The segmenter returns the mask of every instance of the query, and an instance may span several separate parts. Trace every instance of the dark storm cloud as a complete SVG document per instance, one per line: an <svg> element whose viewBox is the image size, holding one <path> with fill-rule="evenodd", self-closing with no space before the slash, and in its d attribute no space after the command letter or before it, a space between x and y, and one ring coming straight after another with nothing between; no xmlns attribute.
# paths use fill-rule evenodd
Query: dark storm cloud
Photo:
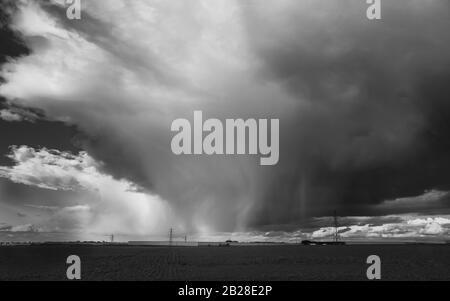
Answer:
<svg viewBox="0 0 450 301"><path fill-rule="evenodd" d="M154 193L168 201L186 227L199 231L235 231L239 226L278 231L293 230L299 225L311 228L325 226L334 209L341 215L389 214L389 210L408 213L406 202L394 203L397 198L422 195L425 190L437 189L445 191L450 189L446 174L450 167L449 122L448 89L450 54L448 1L383 1L382 21L367 21L365 0L329 1L285 1L266 3L256 1L185 5L181 2L159 3L145 1L105 6L92 0L83 12L85 19L75 22L66 20L63 7L47 4L23 6L22 14L36 18L38 24L29 24L19 17L15 22L34 54L15 64L17 71L7 74L10 81L1 90L10 98L43 110L47 116L75 125L83 134L80 145L94 158L105 163L101 168L116 178L126 178L142 186L145 193ZM170 153L170 122L176 118L192 118L192 112L200 108L210 118L280 118L280 162L274 167L262 168L250 157L177 157ZM422 206L411 207L418 212L433 207L437 212L449 206L446 201L420 202ZM373 219L366 222L376 225L395 221ZM310 220L314 216L327 216L326 220ZM350 220L343 224L358 225L358 221ZM28 80L29 73L33 73L34 82Z"/></svg>
<svg viewBox="0 0 450 301"><path fill-rule="evenodd" d="M450 197L449 192L435 191L433 190L416 197L408 197L386 200L379 204L372 206L371 209L374 214L401 214L415 212L420 212L424 214L450 214Z"/></svg>
<svg viewBox="0 0 450 301"><path fill-rule="evenodd" d="M10 165L12 162L5 156L9 151L11 145L27 145L35 147L44 147L66 150L76 152L80 150L79 146L82 136L75 126L69 125L59 121L52 121L47 119L41 112L33 110L25 110L22 108L10 105L2 101L0 96L0 117L3 110L17 114L19 120L13 122L0 118L0 130L1 134L0 145L0 165Z"/></svg>
<svg viewBox="0 0 450 301"><path fill-rule="evenodd" d="M55 122L48 119L43 111L35 108L27 108L9 101L0 96L0 131L1 135L0 144L0 164L3 165L12 163L3 155L7 154L11 145L19 145L26 144L32 146L45 146L52 148L76 151L80 149L76 147L77 133L75 127L59 122ZM10 25L12 16L18 9L18 3L15 1L4 0L0 6L0 65L30 54L31 50L26 44L25 37L18 31L12 29ZM0 76L0 82L4 80Z"/></svg>
<svg viewBox="0 0 450 301"><path fill-rule="evenodd" d="M11 145L20 145L25 144L37 147L47 146L46 147L76 151L76 139L77 131L73 126L47 118L42 110L34 108L28 108L0 96L0 165L9 166L14 163L5 155L10 151ZM37 216L48 219L48 214L41 214L25 207L30 206L64 206L70 203L75 199L80 201L80 194L74 193L64 193L57 191L51 191L35 188L27 185L17 184L7 180L0 179L0 205L2 212L0 219L8 219L13 225L2 223L1 229L2 233L2 240L11 240L15 233L19 232L32 234L36 233L34 226L30 224L21 225L29 220L35 221ZM15 1L4 1L0 7L0 64L11 62L31 53L30 49L26 46L26 42L20 32L13 30L8 26L11 21L11 17L18 8ZM12 211L18 210L15 217Z"/></svg>
<svg viewBox="0 0 450 301"><path fill-rule="evenodd" d="M21 39L20 35L12 30L9 26L11 15L13 11L17 9L15 2L6 0L1 4L0 9L0 65L4 63L9 59L20 56L29 54L30 50ZM4 79L0 77L0 83L4 81Z"/></svg>
<svg viewBox="0 0 450 301"><path fill-rule="evenodd" d="M303 105L295 119L284 123L282 154L284 165L273 179L265 197L265 207L255 216L254 223L264 223L276 220L296 219L300 215L291 210L296 207L306 215L330 214L334 208L343 214L372 214L371 206L389 198L420 195L427 189L449 190L448 173L450 162L448 137L450 133L449 121L450 39L448 32L450 26L449 1L433 1L426 3L415 1L383 2L383 20L376 22L369 22L363 13L367 6L360 1L323 1L303 5L287 1L282 9L272 10L251 2L245 12L248 35L253 49L261 61L261 79L282 83Z"/></svg>

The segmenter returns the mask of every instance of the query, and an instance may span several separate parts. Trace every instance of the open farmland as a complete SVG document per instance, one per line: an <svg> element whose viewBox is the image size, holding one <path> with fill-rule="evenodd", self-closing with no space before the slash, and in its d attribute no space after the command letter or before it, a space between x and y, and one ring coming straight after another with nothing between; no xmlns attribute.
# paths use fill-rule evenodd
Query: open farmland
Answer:
<svg viewBox="0 0 450 301"><path fill-rule="evenodd" d="M373 254L380 256L382 263L382 280L450 280L450 245L362 245L340 246L304 246L298 245L227 247L156 247L132 246L67 245L43 245L39 246L16 246L0 247L0 280L66 280L66 258L70 255L78 255L81 259L82 280L366 280L366 258Z"/></svg>

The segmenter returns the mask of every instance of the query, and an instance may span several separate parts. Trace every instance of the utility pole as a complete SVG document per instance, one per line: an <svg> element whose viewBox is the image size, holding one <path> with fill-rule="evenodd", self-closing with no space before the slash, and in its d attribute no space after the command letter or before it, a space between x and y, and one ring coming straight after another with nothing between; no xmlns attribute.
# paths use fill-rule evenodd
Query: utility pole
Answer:
<svg viewBox="0 0 450 301"><path fill-rule="evenodd" d="M338 220L336 210L334 212L334 226L335 230L334 239L335 242L338 242L339 238L338 229Z"/></svg>
<svg viewBox="0 0 450 301"><path fill-rule="evenodd" d="M169 235L169 244L172 245L173 237L173 230L174 229L170 228Z"/></svg>

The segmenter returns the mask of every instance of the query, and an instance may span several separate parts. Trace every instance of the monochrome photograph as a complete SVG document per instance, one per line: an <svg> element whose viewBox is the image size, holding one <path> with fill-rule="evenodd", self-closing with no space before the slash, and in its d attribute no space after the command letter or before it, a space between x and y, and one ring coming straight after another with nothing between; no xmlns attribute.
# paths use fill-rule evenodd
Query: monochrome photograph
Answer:
<svg viewBox="0 0 450 301"><path fill-rule="evenodd" d="M450 281L450 1L444 0L84 0L0 0L0 281L147 281L153 287L170 281L167 295L212 298L216 296L269 296L277 293L278 281L295 288L302 281Z"/></svg>

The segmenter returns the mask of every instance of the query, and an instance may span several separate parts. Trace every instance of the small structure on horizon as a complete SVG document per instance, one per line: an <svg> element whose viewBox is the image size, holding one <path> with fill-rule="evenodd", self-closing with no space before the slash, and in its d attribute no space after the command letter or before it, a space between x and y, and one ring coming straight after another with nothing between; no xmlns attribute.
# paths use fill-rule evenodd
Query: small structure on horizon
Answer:
<svg viewBox="0 0 450 301"><path fill-rule="evenodd" d="M347 244L345 242L340 240L339 232L339 228L338 217L335 209L334 212L333 217L334 227L333 240L331 241L322 241L306 240L302 240L301 244L304 245L343 245Z"/></svg>

